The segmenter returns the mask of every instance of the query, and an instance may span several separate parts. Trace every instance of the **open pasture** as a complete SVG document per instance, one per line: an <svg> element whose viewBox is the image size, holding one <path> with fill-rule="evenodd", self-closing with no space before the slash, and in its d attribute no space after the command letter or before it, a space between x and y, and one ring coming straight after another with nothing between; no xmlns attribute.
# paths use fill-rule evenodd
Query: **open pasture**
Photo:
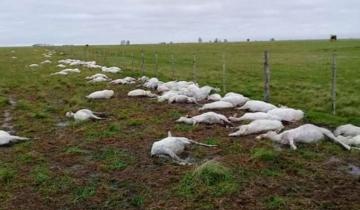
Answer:
<svg viewBox="0 0 360 210"><path fill-rule="evenodd" d="M326 41L263 42L215 44L133 45L125 46L53 47L57 51L50 59L52 64L45 64L33 69L27 66L44 61L45 48L0 48L0 120L5 121L1 113L10 112L12 125L17 134L30 137L30 141L0 148L0 209L240 209L360 209L360 190L358 168L360 164L359 151L345 151L340 146L329 141L325 141L318 144L300 145L296 152L286 147L279 148L267 140L256 140L254 135L236 138L228 137L229 128L217 125L201 125L193 126L175 123L176 119L186 114L195 115L199 113L197 105L185 105L161 103L151 99L127 97L127 93L140 85L111 85L107 83L90 84L85 81L84 77L100 72L95 69L80 68L82 72L65 76L49 76L59 70L57 60L71 58L86 60L94 60L101 65L122 67L123 73L106 75L114 79L142 75L140 52L144 50L144 73L150 76L155 76L154 53L158 53L159 68L157 73L160 79L166 81L173 78L191 80L193 54L196 54L196 80L200 83L222 88L222 52L226 54L226 91L236 91L254 99L262 99L263 89L263 50L268 49L272 55L270 61L272 70L271 93L272 103L303 109L307 115L304 121L325 125L329 127L350 122L359 125L360 84L358 71L360 62L360 42L356 40L346 40L331 43ZM150 149L153 142L166 136L169 129L177 136L185 136L204 143L217 144L216 148L192 147L188 154L196 164L192 166L178 166L166 160L150 157ZM107 113L108 119L95 122L75 123L65 118L65 113L70 110L74 111L81 108L86 108ZM332 116L330 101L331 55L335 49L337 56L338 76L338 115ZM84 97L93 91L107 88L114 90L116 95L111 99L102 101L90 101ZM171 65L171 53L175 59L175 66ZM227 111L219 111L227 116L233 113Z"/></svg>

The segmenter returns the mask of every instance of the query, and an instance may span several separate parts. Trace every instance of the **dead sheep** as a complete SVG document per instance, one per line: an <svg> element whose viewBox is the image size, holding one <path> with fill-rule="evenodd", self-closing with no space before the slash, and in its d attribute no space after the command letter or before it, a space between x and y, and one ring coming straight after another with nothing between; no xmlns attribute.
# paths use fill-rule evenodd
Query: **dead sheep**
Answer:
<svg viewBox="0 0 360 210"><path fill-rule="evenodd" d="M237 136L241 136L255 134L270 131L272 130L281 131L284 127L281 121L275 120L256 120L246 125L242 125L238 127L238 131L232 133L228 135L234 137Z"/></svg>
<svg viewBox="0 0 360 210"><path fill-rule="evenodd" d="M231 123L224 115L213 112L208 112L195 116L191 117L185 116L187 117L181 117L175 122L183 122L183 123L195 125L199 123L212 124L223 124L221 125L227 124L231 124Z"/></svg>
<svg viewBox="0 0 360 210"><path fill-rule="evenodd" d="M295 143L315 143L320 141L327 137L332 140L338 143L345 148L345 149L350 150L350 146L347 145L341 141L336 138L332 133L332 132L324 128L322 128L312 124L306 124L296 128L288 130L278 134L278 133L271 131L265 134L260 135L256 138L259 139L266 138L279 143L283 144L290 145L293 150L297 150L297 145L296 147Z"/></svg>
<svg viewBox="0 0 360 210"><path fill-rule="evenodd" d="M252 112L267 112L273 109L277 108L275 105L261 101L255 100L248 100L243 106L237 109L244 110L248 110Z"/></svg>
<svg viewBox="0 0 360 210"><path fill-rule="evenodd" d="M174 137L172 136L170 130L168 133L168 137L165 138L161 140L157 141L154 142L151 149L151 156L168 156L172 158L176 163L182 165L186 165L191 164L187 161L182 159L177 155L179 155L184 152L184 150L190 146L192 144L209 147L214 147L217 145L211 145L200 143L190 139L183 137Z"/></svg>
<svg viewBox="0 0 360 210"><path fill-rule="evenodd" d="M334 132L335 136L341 135L346 136L355 136L360 135L360 127L358 127L354 125L350 124L345 124L347 125L344 125L337 127L335 131Z"/></svg>

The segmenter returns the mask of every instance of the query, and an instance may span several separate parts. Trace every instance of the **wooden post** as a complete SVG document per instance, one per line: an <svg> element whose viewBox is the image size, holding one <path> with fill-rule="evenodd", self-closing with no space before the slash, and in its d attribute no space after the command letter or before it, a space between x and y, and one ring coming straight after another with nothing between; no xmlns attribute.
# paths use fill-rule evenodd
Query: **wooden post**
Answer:
<svg viewBox="0 0 360 210"><path fill-rule="evenodd" d="M270 102L270 74L269 57L269 52L266 50L264 53L264 101L266 102Z"/></svg>
<svg viewBox="0 0 360 210"><path fill-rule="evenodd" d="M155 76L158 77L158 55L159 54L155 53Z"/></svg>
<svg viewBox="0 0 360 210"><path fill-rule="evenodd" d="M192 74L192 78L193 82L197 83L196 82L196 54L193 55L193 59Z"/></svg>
<svg viewBox="0 0 360 210"><path fill-rule="evenodd" d="M175 77L175 59L173 54L171 54L171 58L172 70L172 77L175 81L176 78Z"/></svg>
<svg viewBox="0 0 360 210"><path fill-rule="evenodd" d="M332 114L335 115L336 115L336 79L337 75L336 68L336 55L337 54L333 53L332 58Z"/></svg>
<svg viewBox="0 0 360 210"><path fill-rule="evenodd" d="M144 76L145 70L144 61L145 63L144 58L144 52L142 49L141 54L141 66L142 76Z"/></svg>
<svg viewBox="0 0 360 210"><path fill-rule="evenodd" d="M223 63L222 68L222 72L223 82L222 80L223 84L223 91L225 94L226 90L226 66L225 53L223 53L222 58Z"/></svg>

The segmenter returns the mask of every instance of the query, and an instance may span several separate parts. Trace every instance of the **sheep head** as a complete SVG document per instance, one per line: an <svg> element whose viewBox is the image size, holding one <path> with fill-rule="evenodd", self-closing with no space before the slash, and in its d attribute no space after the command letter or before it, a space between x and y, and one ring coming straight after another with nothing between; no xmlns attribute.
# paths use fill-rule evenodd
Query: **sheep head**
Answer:
<svg viewBox="0 0 360 210"><path fill-rule="evenodd" d="M65 116L69 118L73 117L74 115L74 113L72 112L66 112Z"/></svg>

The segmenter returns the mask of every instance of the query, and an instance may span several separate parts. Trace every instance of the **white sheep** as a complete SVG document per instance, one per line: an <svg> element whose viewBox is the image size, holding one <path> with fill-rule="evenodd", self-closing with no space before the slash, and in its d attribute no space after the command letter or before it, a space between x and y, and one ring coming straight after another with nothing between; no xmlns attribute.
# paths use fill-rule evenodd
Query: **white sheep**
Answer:
<svg viewBox="0 0 360 210"><path fill-rule="evenodd" d="M52 75L68 75L70 73L80 73L80 70L77 68L73 69L65 69L55 73L50 74Z"/></svg>
<svg viewBox="0 0 360 210"><path fill-rule="evenodd" d="M63 64L58 64L57 67L61 68L65 68L67 67Z"/></svg>
<svg viewBox="0 0 360 210"><path fill-rule="evenodd" d="M29 67L32 68L39 67L39 65L37 64L30 64Z"/></svg>
<svg viewBox="0 0 360 210"><path fill-rule="evenodd" d="M103 118L96 116L97 113L90 111L92 110L86 109L81 109L74 113L72 112L68 112L66 113L66 117L73 118L76 120L74 121L86 121L90 119L96 119L98 120L103 119Z"/></svg>
<svg viewBox="0 0 360 210"><path fill-rule="evenodd" d="M89 83L96 83L109 81L109 79L107 78L101 77L97 77L89 81L87 82Z"/></svg>
<svg viewBox="0 0 360 210"><path fill-rule="evenodd" d="M173 95L175 96L171 96L168 100L169 105L170 104L173 103L193 103L197 104L197 100L195 98L186 96L184 95Z"/></svg>
<svg viewBox="0 0 360 210"><path fill-rule="evenodd" d="M337 140L338 139L344 143L345 144L352 146L360 146L360 135L355 135L357 136L337 136Z"/></svg>
<svg viewBox="0 0 360 210"><path fill-rule="evenodd" d="M337 136L339 135L348 136L355 136L360 135L360 127L358 127L354 125L350 124L345 124L347 125L344 125L337 127L335 131L334 130L334 134Z"/></svg>
<svg viewBox="0 0 360 210"><path fill-rule="evenodd" d="M248 110L252 112L267 112L273 109L277 108L275 105L261 101L255 100L248 100L243 106L237 109L244 110Z"/></svg>
<svg viewBox="0 0 360 210"><path fill-rule="evenodd" d="M279 107L281 108L276 108L269 111L266 113L277 116L283 121L291 122L295 122L300 120L303 119L304 115L304 113L302 110L298 110L290 108L284 107Z"/></svg>
<svg viewBox="0 0 360 210"><path fill-rule="evenodd" d="M183 122L183 123L195 125L199 123L212 124L223 124L221 125L227 124L231 124L231 123L224 115L213 112L207 112L196 116L190 117L181 117L175 122Z"/></svg>
<svg viewBox="0 0 360 210"><path fill-rule="evenodd" d="M94 79L99 77L108 78L108 76L104 74L98 73L96 74L95 74L91 76L86 77L85 79L90 80Z"/></svg>
<svg viewBox="0 0 360 210"><path fill-rule="evenodd" d="M220 94L214 93L216 94L212 94L207 97L207 100L212 101L220 101L222 98Z"/></svg>
<svg viewBox="0 0 360 210"><path fill-rule="evenodd" d="M307 143L315 143L320 141L326 137L327 137L338 143L344 147L345 149L350 150L350 146L349 146L345 144L341 141L336 138L332 133L332 132L324 128L322 128L312 124L306 124L299 127L292 129L288 130L278 134L278 133L271 131L265 134L260 135L256 138L258 139L267 138L272 140L273 141L283 144L290 145L292 149L296 150L297 148L295 144L295 142Z"/></svg>
<svg viewBox="0 0 360 210"><path fill-rule="evenodd" d="M105 66L100 69L104 72L113 73L117 73L121 71L122 70L118 67L105 67Z"/></svg>
<svg viewBox="0 0 360 210"><path fill-rule="evenodd" d="M143 84L144 87L150 89L157 89L158 85L163 83L157 79L158 78L154 78L156 77L152 78L147 81Z"/></svg>
<svg viewBox="0 0 360 210"><path fill-rule="evenodd" d="M168 137L165 138L161 140L154 142L151 149L151 156L169 156L177 163L181 165L191 164L185 160L181 159L178 155L179 155L188 147L192 144L195 144L208 147L214 147L217 145L211 145L200 143L190 139L183 137L174 137L172 136L170 130L168 133Z"/></svg>
<svg viewBox="0 0 360 210"><path fill-rule="evenodd" d="M281 121L281 118L275 115L267 114L269 113L259 112L255 112L253 113L246 113L242 116L239 118L235 117L237 116L231 117L229 117L229 120L233 122L246 121L251 121L263 119L273 120L277 120Z"/></svg>
<svg viewBox="0 0 360 210"><path fill-rule="evenodd" d="M161 102L167 101L172 97L180 94L176 91L174 91L170 90L170 91L165 92L160 96L157 97L158 101Z"/></svg>
<svg viewBox="0 0 360 210"><path fill-rule="evenodd" d="M230 92L226 94L221 100L222 101L232 103L234 107L243 105L244 104L249 100L248 98L243 96L243 95L236 93Z"/></svg>
<svg viewBox="0 0 360 210"><path fill-rule="evenodd" d="M282 125L281 121L275 120L256 120L246 125L242 125L238 127L239 130L233 133L229 134L229 136L242 136L246 135L255 134L259 133L273 130L280 131L284 128L283 123Z"/></svg>
<svg viewBox="0 0 360 210"><path fill-rule="evenodd" d="M114 80L109 83L113 84L132 84L136 83L136 79L131 77L124 77L126 78L118 79Z"/></svg>
<svg viewBox="0 0 360 210"><path fill-rule="evenodd" d="M96 91L92 93L87 96L86 97L86 98L91 99L109 99L114 95L114 91L112 90L103 90L101 91Z"/></svg>
<svg viewBox="0 0 360 210"><path fill-rule="evenodd" d="M170 88L168 87L164 84L161 84L157 86L157 91L162 93L165 92L170 91Z"/></svg>
<svg viewBox="0 0 360 210"><path fill-rule="evenodd" d="M41 64L48 64L53 63L49 60L46 60L40 63Z"/></svg>
<svg viewBox="0 0 360 210"><path fill-rule="evenodd" d="M128 96L133 97L156 97L157 95L150 92L152 91L147 91L140 89L134 89L136 90L131 90L133 91L128 92Z"/></svg>
<svg viewBox="0 0 360 210"><path fill-rule="evenodd" d="M16 136L12 135L11 136L8 132L1 130L0 131L0 146L9 144L10 143L14 143L18 141L22 141L29 140L29 138Z"/></svg>
<svg viewBox="0 0 360 210"><path fill-rule="evenodd" d="M235 106L232 103L224 101L215 101L217 102L213 102L205 104L200 108L198 109L201 110L218 109L225 109L232 108Z"/></svg>
<svg viewBox="0 0 360 210"><path fill-rule="evenodd" d="M143 76L137 79L140 80L138 81L145 82L149 80L149 77L145 76Z"/></svg>

